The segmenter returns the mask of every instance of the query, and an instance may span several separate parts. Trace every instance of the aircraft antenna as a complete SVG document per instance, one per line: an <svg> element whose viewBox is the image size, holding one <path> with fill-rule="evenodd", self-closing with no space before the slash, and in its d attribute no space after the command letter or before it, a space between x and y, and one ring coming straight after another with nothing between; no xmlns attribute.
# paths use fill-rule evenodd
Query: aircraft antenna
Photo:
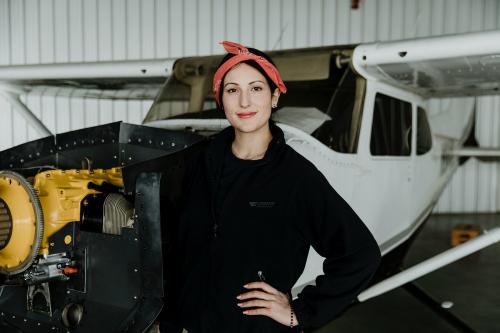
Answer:
<svg viewBox="0 0 500 333"><path fill-rule="evenodd" d="M422 15L422 11L420 10L419 10L414 24L412 34L412 38L416 38L417 37L417 33L418 25L421 20Z"/></svg>
<svg viewBox="0 0 500 333"><path fill-rule="evenodd" d="M271 51L275 50L278 45L281 41L283 37L285 31L288 26L289 22L288 22L281 28L280 33L280 34L277 40L271 50Z"/></svg>

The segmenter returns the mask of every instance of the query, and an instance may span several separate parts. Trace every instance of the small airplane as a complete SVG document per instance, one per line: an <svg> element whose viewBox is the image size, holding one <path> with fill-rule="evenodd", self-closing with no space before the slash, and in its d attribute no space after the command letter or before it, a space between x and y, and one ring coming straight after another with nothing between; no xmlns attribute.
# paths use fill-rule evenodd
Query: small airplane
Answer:
<svg viewBox="0 0 500 333"><path fill-rule="evenodd" d="M175 209L186 162L207 137L230 125L215 105L211 90L212 77L222 56L201 56L161 60L0 67L0 92L45 137L0 152L0 325L25 331L88 332L100 329L109 332L143 332L152 324L162 307L163 273L169 266L162 261L162 253L168 245L169 215ZM405 270L399 271L407 250L427 219L447 183L461 162L472 156L493 162L500 160L500 150L474 147L475 96L500 94L500 43L500 31L483 32L388 42L274 51L270 52L288 88L272 118L284 131L287 144L315 164L341 196L350 204L374 235L384 258L372 286L358 296L359 303L406 284L439 268L500 241L500 228L495 228L476 238ZM19 99L19 95L42 86L71 91L71 95L116 99L140 99L156 96L142 126L122 123L115 123L54 135L32 113ZM321 273L323 259L311 248L305 270L292 291L294 296ZM441 309L440 313L459 329L470 330L464 322ZM454 97L442 107L430 99Z"/></svg>

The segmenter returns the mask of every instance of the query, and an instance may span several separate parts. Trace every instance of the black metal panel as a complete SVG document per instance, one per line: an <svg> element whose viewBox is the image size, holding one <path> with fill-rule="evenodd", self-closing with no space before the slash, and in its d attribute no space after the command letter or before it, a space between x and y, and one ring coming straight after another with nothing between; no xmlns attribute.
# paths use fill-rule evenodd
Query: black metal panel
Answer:
<svg viewBox="0 0 500 333"><path fill-rule="evenodd" d="M136 185L136 180L141 172L160 172L164 174L168 174L170 180L173 176L180 181L183 177L183 172L187 162L193 155L198 153L203 148L205 143L203 137L198 137L196 142L188 147L176 152L158 157L154 159L153 158L124 167L122 171L125 189L125 193L132 194Z"/></svg>
<svg viewBox="0 0 500 333"><path fill-rule="evenodd" d="M57 164L57 168L62 169L78 169L82 168L82 161L87 158L91 161L94 168L111 168L119 165L118 158L119 139L121 123L116 122L108 124L82 129L56 135Z"/></svg>
<svg viewBox="0 0 500 333"><path fill-rule="evenodd" d="M182 131L174 131L138 125L116 122L107 124L73 131L37 140L11 148L0 153L0 169L14 169L26 176L31 176L37 173L42 166L63 169L78 169L83 168L82 161L90 159L93 168L104 168L121 167L146 161L180 151L202 140L202 137L196 134Z"/></svg>
<svg viewBox="0 0 500 333"><path fill-rule="evenodd" d="M163 297L163 272L162 267L163 263L162 254L162 246L160 217L160 189L161 173L141 173L137 179L136 192L136 225L140 230L142 258L143 292L143 297Z"/></svg>
<svg viewBox="0 0 500 333"><path fill-rule="evenodd" d="M141 268L142 282L142 290L141 301L133 319L125 323L121 330L128 332L144 332L154 321L158 316L163 306L162 298L164 294L163 287L163 270L161 225L160 218L160 195L161 173L141 173L137 178L135 202L136 222L134 226L138 230L139 240L141 244L141 254L142 264Z"/></svg>
<svg viewBox="0 0 500 333"><path fill-rule="evenodd" d="M4 325L17 327L24 332L65 332L69 331L77 333L102 332L119 332L123 322L130 318L140 306L142 289L141 258L141 243L133 229L127 229L123 233L134 233L125 237L85 232L81 232L79 239L80 248L86 249L86 264L85 291L71 289L72 282L50 282L50 289L53 313L52 317L26 311L26 287L6 287L0 298L0 313L4 314L2 320ZM64 306L70 303L83 304L84 312L81 325L70 331L62 325L61 316Z"/></svg>
<svg viewBox="0 0 500 333"><path fill-rule="evenodd" d="M187 132L162 129L152 127L127 124L122 124L120 135L120 155L119 160L120 166L125 166L140 163L180 151L204 139L199 135Z"/></svg>
<svg viewBox="0 0 500 333"><path fill-rule="evenodd" d="M128 229L123 229L123 233L131 234L124 237L101 234L82 232L81 246L87 248L87 258L86 295L73 290L68 296L68 302L83 302L85 313L80 327L73 331L77 333L96 332L118 332L123 322L134 312L141 300L141 285L142 275L140 271L141 261L141 244L134 230Z"/></svg>
<svg viewBox="0 0 500 333"><path fill-rule="evenodd" d="M50 165L52 166L56 164L55 151L56 151L55 144L55 136L50 136L44 138L25 143L0 152L0 169L14 169L22 167L30 167L35 166Z"/></svg>

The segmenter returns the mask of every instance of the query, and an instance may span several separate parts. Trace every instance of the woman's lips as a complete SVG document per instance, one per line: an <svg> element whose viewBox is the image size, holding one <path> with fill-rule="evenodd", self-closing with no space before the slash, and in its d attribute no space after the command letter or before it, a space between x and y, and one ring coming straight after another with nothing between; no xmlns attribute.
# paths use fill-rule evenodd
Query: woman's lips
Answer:
<svg viewBox="0 0 500 333"><path fill-rule="evenodd" d="M257 112L243 112L241 113L237 113L237 116L242 119L250 118L254 116Z"/></svg>

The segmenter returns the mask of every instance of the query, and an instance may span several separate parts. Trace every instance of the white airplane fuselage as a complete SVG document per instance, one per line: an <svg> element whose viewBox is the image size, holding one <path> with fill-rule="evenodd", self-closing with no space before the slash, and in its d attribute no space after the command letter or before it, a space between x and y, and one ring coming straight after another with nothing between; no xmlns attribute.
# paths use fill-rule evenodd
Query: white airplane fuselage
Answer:
<svg viewBox="0 0 500 333"><path fill-rule="evenodd" d="M321 171L336 190L351 206L361 218L373 234L379 244L382 254L386 254L408 239L425 220L432 210L445 186L458 165L458 158L445 157L442 152L460 147L467 136L473 121L473 101L469 99L457 99L449 101L446 108L428 113L430 126L432 131L432 149L423 155L417 155L415 146L417 131L413 130L411 134L411 152L409 156L373 156L370 152L370 142L375 95L379 93L406 101L412 104L412 123L415 130L417 106L428 110L430 102L417 95L382 83L368 80L363 107L363 113L357 153L353 154L337 153L310 135L290 125L278 123L284 132L287 144L308 159ZM145 125L170 129L182 129L190 127L196 130L217 132L230 124L224 119L173 119L152 122ZM295 285L294 294L300 291L302 287L314 281L315 277L322 273L322 258L311 248L305 270Z"/></svg>

